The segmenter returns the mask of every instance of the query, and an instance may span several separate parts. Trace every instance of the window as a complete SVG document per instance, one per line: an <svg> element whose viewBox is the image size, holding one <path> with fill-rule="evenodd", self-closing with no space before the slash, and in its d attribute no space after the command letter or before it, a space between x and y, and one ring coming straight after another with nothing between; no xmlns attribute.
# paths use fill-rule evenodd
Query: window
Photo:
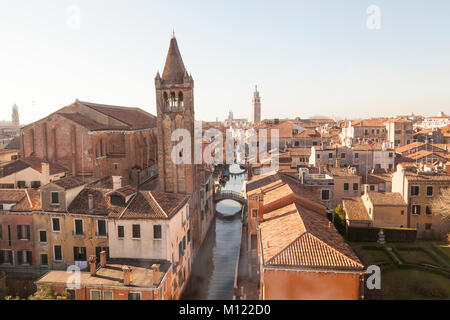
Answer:
<svg viewBox="0 0 450 320"><path fill-rule="evenodd" d="M12 250L0 250L0 264L13 264L13 255Z"/></svg>
<svg viewBox="0 0 450 320"><path fill-rule="evenodd" d="M190 242L191 238L191 233L190 229L188 229L187 234L187 241Z"/></svg>
<svg viewBox="0 0 450 320"><path fill-rule="evenodd" d="M104 139L100 139L97 144L96 151L96 158L104 157L106 152L106 146L103 140Z"/></svg>
<svg viewBox="0 0 450 320"><path fill-rule="evenodd" d="M105 236L107 235L106 228L106 221L104 220L98 220L98 236Z"/></svg>
<svg viewBox="0 0 450 320"><path fill-rule="evenodd" d="M53 231L55 232L59 232L60 230L60 223L59 218L52 218L52 223Z"/></svg>
<svg viewBox="0 0 450 320"><path fill-rule="evenodd" d="M74 252L74 260L77 261L85 261L87 260L86 251L86 247L75 247L73 248Z"/></svg>
<svg viewBox="0 0 450 320"><path fill-rule="evenodd" d="M370 191L374 191L375 190L375 186L374 185L370 185Z"/></svg>
<svg viewBox="0 0 450 320"><path fill-rule="evenodd" d="M333 153L329 153L328 157L331 158L333 158Z"/></svg>
<svg viewBox="0 0 450 320"><path fill-rule="evenodd" d="M135 239L140 239L140 225L133 224L132 227L132 238Z"/></svg>
<svg viewBox="0 0 450 320"><path fill-rule="evenodd" d="M47 266L48 264L48 255L46 254L42 254L40 255L41 259L41 265Z"/></svg>
<svg viewBox="0 0 450 320"><path fill-rule="evenodd" d="M40 232L39 230L40 242L42 243L46 243L47 241L47 232L45 230L41 230Z"/></svg>
<svg viewBox="0 0 450 320"><path fill-rule="evenodd" d="M91 297L90 301L91 300L101 300L100 297L100 291L98 290L92 290L90 291Z"/></svg>
<svg viewBox="0 0 450 320"><path fill-rule="evenodd" d="M426 206L426 215L432 215L432 210L431 206Z"/></svg>
<svg viewBox="0 0 450 320"><path fill-rule="evenodd" d="M345 153L341 153L341 159L345 159L346 158L346 154Z"/></svg>
<svg viewBox="0 0 450 320"><path fill-rule="evenodd" d="M28 225L17 225L17 239L20 240L30 240L30 226Z"/></svg>
<svg viewBox="0 0 450 320"><path fill-rule="evenodd" d="M344 183L344 191L348 191L349 189L349 183Z"/></svg>
<svg viewBox="0 0 450 320"><path fill-rule="evenodd" d="M330 199L330 194L329 190L325 189L324 189L322 190L321 191L321 199L324 201L326 201Z"/></svg>
<svg viewBox="0 0 450 320"><path fill-rule="evenodd" d="M57 261L62 261L62 253L61 246L59 245L55 245L54 248L54 260Z"/></svg>
<svg viewBox="0 0 450 320"><path fill-rule="evenodd" d="M179 243L179 259L181 259L184 253L183 248L183 244L181 240Z"/></svg>
<svg viewBox="0 0 450 320"><path fill-rule="evenodd" d="M432 224L430 223L425 223L425 230L431 230Z"/></svg>
<svg viewBox="0 0 450 320"><path fill-rule="evenodd" d="M427 196L429 197L433 196L433 187L431 186L427 186L427 190L426 193L427 191Z"/></svg>
<svg viewBox="0 0 450 320"><path fill-rule="evenodd" d="M18 264L21 265L25 264L32 265L32 252L30 251L17 251Z"/></svg>
<svg viewBox="0 0 450 320"><path fill-rule="evenodd" d="M389 166L389 170L392 170L393 168L393 164L389 164L388 168Z"/></svg>
<svg viewBox="0 0 450 320"><path fill-rule="evenodd" d="M128 292L128 300L141 300L141 293L134 293L130 292L129 294Z"/></svg>
<svg viewBox="0 0 450 320"><path fill-rule="evenodd" d="M420 205L412 205L412 214L415 215L420 215Z"/></svg>
<svg viewBox="0 0 450 320"><path fill-rule="evenodd" d="M186 237L183 237L183 242L182 240L183 244L183 253L186 248Z"/></svg>
<svg viewBox="0 0 450 320"><path fill-rule="evenodd" d="M154 239L162 239L162 230L161 225L154 225L153 227Z"/></svg>
<svg viewBox="0 0 450 320"><path fill-rule="evenodd" d="M103 294L103 300L113 300L113 295L112 291L105 291Z"/></svg>
<svg viewBox="0 0 450 320"><path fill-rule="evenodd" d="M112 205L119 206L124 206L125 204L125 200L122 196L118 195L111 195L110 197L111 203Z"/></svg>
<svg viewBox="0 0 450 320"><path fill-rule="evenodd" d="M83 221L80 219L75 219L75 235L83 235Z"/></svg>
<svg viewBox="0 0 450 320"><path fill-rule="evenodd" d="M411 196L418 196L419 194L419 186L411 186Z"/></svg>
<svg viewBox="0 0 450 320"><path fill-rule="evenodd" d="M57 192L51 192L51 204L54 205L59 205L59 193Z"/></svg>
<svg viewBox="0 0 450 320"><path fill-rule="evenodd" d="M20 189L22 189L26 187L26 185L25 181L18 181L17 183L17 187Z"/></svg>
<svg viewBox="0 0 450 320"><path fill-rule="evenodd" d="M252 209L252 216L253 218L257 217L257 215L258 209Z"/></svg>
<svg viewBox="0 0 450 320"><path fill-rule="evenodd" d="M41 184L41 182L39 181L31 181L31 188L36 189L40 188Z"/></svg>
<svg viewBox="0 0 450 320"><path fill-rule="evenodd" d="M320 159L320 154L317 154L317 159Z"/></svg>
<svg viewBox="0 0 450 320"><path fill-rule="evenodd" d="M389 157L392 158L393 157L393 153L391 152L389 152Z"/></svg>
<svg viewBox="0 0 450 320"><path fill-rule="evenodd" d="M355 153L354 156L355 159L358 159L359 157L359 153Z"/></svg>
<svg viewBox="0 0 450 320"><path fill-rule="evenodd" d="M354 191L358 191L359 190L358 183L353 183L353 189Z"/></svg>
<svg viewBox="0 0 450 320"><path fill-rule="evenodd" d="M118 226L118 238L124 238L124 226Z"/></svg>

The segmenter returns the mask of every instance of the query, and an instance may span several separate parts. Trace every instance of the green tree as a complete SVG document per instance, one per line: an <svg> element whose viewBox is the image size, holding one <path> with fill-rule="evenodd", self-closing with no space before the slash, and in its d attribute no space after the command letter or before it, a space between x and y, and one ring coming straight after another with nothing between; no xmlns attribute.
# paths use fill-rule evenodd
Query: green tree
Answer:
<svg viewBox="0 0 450 320"><path fill-rule="evenodd" d="M345 217L346 215L342 205L339 204L334 210L334 225L339 232L340 234L344 235L345 233L346 228L345 225Z"/></svg>
<svg viewBox="0 0 450 320"><path fill-rule="evenodd" d="M49 284L45 284L47 285L42 285L35 293L28 298L30 300L53 300L57 299L58 294L54 292Z"/></svg>

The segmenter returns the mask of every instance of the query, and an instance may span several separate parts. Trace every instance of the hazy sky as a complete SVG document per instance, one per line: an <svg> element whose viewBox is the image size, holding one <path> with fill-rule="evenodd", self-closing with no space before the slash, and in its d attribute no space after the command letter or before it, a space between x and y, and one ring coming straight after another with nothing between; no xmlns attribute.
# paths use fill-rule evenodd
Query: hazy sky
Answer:
<svg viewBox="0 0 450 320"><path fill-rule="evenodd" d="M36 120L78 99L99 103L140 107L156 115L154 80L157 70L162 71L173 28L185 63L195 82L196 119L223 120L231 108L235 117L250 117L252 91L257 83L262 99L262 118L307 117L318 114L345 117L364 117L416 113L433 115L441 111L450 112L450 1L377 0L283 1L228 1L70 0L0 0L0 93L1 119L9 119L13 102L18 104L22 122ZM366 23L370 15L365 11L372 3L381 9L381 30L368 30ZM80 11L79 29L76 17L77 7Z"/></svg>

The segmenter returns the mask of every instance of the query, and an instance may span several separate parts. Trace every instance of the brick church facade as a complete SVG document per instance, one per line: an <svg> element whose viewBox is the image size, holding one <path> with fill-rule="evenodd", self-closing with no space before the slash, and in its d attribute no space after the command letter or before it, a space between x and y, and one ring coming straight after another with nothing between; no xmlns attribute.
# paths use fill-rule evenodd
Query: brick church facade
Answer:
<svg viewBox="0 0 450 320"><path fill-rule="evenodd" d="M121 176L124 184L139 185L151 174L150 168L154 167L156 172L157 155L156 150L156 117L140 109L96 104L77 100L42 119L21 128L21 148L20 153L22 157L36 157L51 163L57 163L69 169L74 176L81 177L89 181L112 175Z"/></svg>

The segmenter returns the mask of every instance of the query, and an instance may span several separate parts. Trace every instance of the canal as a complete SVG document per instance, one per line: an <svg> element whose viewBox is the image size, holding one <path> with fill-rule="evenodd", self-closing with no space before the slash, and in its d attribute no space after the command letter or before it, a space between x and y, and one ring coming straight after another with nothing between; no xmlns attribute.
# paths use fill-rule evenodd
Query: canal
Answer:
<svg viewBox="0 0 450 320"><path fill-rule="evenodd" d="M222 219L218 217L214 220L202 246L197 254L197 256L192 268L192 273L188 284L182 298L194 300L213 300L217 299L230 300L233 298L234 290L234 280L237 260L240 244L242 226L240 215L236 215L234 218ZM233 200L222 200L216 204L216 210L225 216L230 216L241 210L241 205L237 202ZM246 175L231 175L222 190L229 190L241 192ZM237 164L230 167L230 172L235 173L242 171Z"/></svg>

